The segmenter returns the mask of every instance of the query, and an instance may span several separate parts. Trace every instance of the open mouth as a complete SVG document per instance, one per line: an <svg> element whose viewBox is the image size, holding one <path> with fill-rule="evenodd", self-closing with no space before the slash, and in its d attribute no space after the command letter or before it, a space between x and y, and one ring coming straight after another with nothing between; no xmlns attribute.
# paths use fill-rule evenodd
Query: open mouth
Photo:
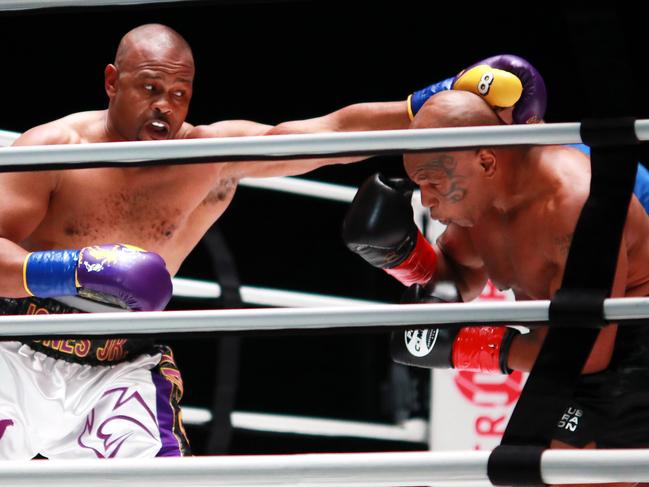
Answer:
<svg viewBox="0 0 649 487"><path fill-rule="evenodd" d="M145 130L148 136L152 139L165 139L169 136L170 130L169 124L163 121L159 120L153 120L145 124Z"/></svg>

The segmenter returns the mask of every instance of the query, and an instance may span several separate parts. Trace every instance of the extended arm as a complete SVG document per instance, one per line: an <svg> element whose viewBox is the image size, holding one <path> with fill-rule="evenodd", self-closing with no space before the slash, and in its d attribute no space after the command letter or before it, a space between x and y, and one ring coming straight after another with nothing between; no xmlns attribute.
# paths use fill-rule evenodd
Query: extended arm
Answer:
<svg viewBox="0 0 649 487"><path fill-rule="evenodd" d="M392 102L363 103L348 106L324 116L305 120L285 122L274 127L247 121L239 121L221 122L207 126L196 127L192 132L193 137L215 137L302 134L333 132L365 131L399 129L407 129L409 124L405 101ZM353 157L325 157L313 159L304 159L269 161L254 161L231 163L226 163L223 169L224 175L238 180L245 177L263 177L286 176L302 174L326 165L349 163L366 159L369 156L355 156Z"/></svg>

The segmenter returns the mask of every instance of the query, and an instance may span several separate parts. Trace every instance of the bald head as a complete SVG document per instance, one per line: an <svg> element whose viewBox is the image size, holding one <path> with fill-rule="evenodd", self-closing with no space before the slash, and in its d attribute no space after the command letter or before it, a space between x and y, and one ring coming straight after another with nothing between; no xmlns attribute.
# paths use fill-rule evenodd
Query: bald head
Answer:
<svg viewBox="0 0 649 487"><path fill-rule="evenodd" d="M449 90L440 92L429 98L417 114L411 124L411 128L415 129L424 128L457 127L492 125L499 125L501 121L489 105L480 97L470 92L455 90Z"/></svg>
<svg viewBox="0 0 649 487"><path fill-rule="evenodd" d="M162 24L146 24L137 27L128 32L120 41L115 58L115 65L121 69L129 69L133 63L143 59L157 59L161 57L168 57L189 62L193 67L193 57L191 49L186 40L174 30Z"/></svg>

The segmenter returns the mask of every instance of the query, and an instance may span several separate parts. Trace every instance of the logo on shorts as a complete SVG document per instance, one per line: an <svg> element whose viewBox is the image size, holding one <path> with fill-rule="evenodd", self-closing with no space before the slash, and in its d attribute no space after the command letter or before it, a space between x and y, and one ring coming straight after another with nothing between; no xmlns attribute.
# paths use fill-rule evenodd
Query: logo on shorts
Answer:
<svg viewBox="0 0 649 487"><path fill-rule="evenodd" d="M572 432L576 431L579 425L579 421L583 414L583 410L579 409L575 407L568 407L565 411L557 425L559 429L564 429Z"/></svg>
<svg viewBox="0 0 649 487"><path fill-rule="evenodd" d="M13 420L9 419L1 419L0 422L0 440L4 435L5 431L9 426L13 426L14 424Z"/></svg>
<svg viewBox="0 0 649 487"><path fill-rule="evenodd" d="M90 411L83 430L77 440L79 446L92 450L97 458L116 458L127 439L132 438L131 442L137 445L142 443L141 436L149 437L157 442L157 421L155 415L137 390L132 392L126 387L118 387L104 393L101 399L112 403L112 408L99 408L101 412L97 412L97 407ZM132 450L133 446L128 447Z"/></svg>
<svg viewBox="0 0 649 487"><path fill-rule="evenodd" d="M434 346L438 335L438 329L423 329L421 330L407 330L404 334L406 347L410 354L416 357L423 357L430 353Z"/></svg>

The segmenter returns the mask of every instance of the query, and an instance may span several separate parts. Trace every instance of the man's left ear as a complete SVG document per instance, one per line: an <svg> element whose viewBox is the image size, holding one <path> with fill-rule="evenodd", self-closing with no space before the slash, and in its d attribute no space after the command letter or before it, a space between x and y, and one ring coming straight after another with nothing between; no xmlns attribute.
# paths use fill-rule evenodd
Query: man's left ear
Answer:
<svg viewBox="0 0 649 487"><path fill-rule="evenodd" d="M489 148L479 148L478 151L478 156L480 165L484 172L485 176L489 177L493 177L496 171L497 165L497 160L496 155L494 150Z"/></svg>

